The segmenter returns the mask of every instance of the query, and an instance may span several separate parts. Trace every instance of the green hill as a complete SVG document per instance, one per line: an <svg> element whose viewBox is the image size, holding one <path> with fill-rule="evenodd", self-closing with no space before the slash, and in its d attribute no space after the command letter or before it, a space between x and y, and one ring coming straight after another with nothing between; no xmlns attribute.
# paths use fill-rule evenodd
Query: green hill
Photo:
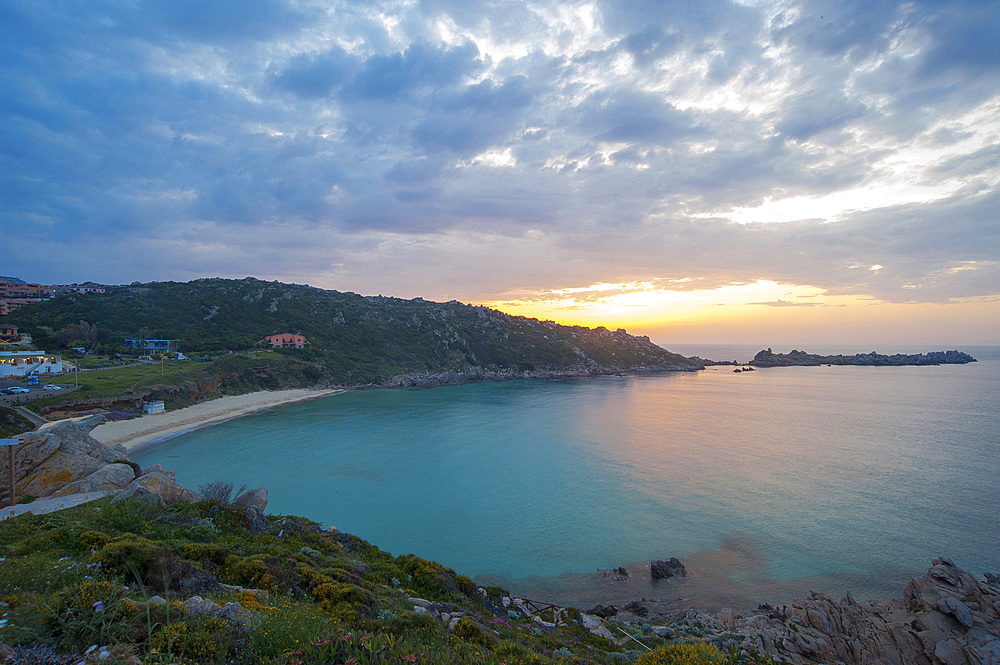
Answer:
<svg viewBox="0 0 1000 665"><path fill-rule="evenodd" d="M301 332L310 342L306 349L281 351L322 369L322 380L343 385L420 385L434 382L574 374L582 375L645 370L692 370L702 368L702 362L665 351L645 338L629 335L623 330L560 325L451 301L446 303L355 294L249 278L234 280L213 278L185 282L158 282L107 287L104 294L62 294L48 301L24 307L7 318L34 337L37 346L52 350L84 344L109 350L122 349L127 338L177 339L184 354L260 348L265 335L282 332Z"/></svg>

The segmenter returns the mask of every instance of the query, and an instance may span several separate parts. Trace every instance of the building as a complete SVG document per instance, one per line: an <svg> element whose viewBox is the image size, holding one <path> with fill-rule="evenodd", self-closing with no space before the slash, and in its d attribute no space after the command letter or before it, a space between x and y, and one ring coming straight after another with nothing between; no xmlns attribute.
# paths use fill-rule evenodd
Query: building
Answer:
<svg viewBox="0 0 1000 665"><path fill-rule="evenodd" d="M64 372L61 357L48 355L43 351L27 351L25 352L0 352L0 377L11 376L24 376L44 374L56 374Z"/></svg>
<svg viewBox="0 0 1000 665"><path fill-rule="evenodd" d="M169 353L178 351L179 340L159 339L147 339L143 340L137 339L126 339L125 344L133 349L151 354L158 353Z"/></svg>
<svg viewBox="0 0 1000 665"><path fill-rule="evenodd" d="M0 278L0 298L9 299L16 299L20 298L31 299L47 299L54 296L54 288L34 283L27 283L20 280L14 280L10 278Z"/></svg>
<svg viewBox="0 0 1000 665"><path fill-rule="evenodd" d="M19 308L25 304L35 302L54 297L54 288L33 283L28 283L16 277L0 276L0 315L5 315Z"/></svg>
<svg viewBox="0 0 1000 665"><path fill-rule="evenodd" d="M163 401L152 401L148 402L144 402L142 407L143 411L146 415L165 413L165 406Z"/></svg>
<svg viewBox="0 0 1000 665"><path fill-rule="evenodd" d="M19 341L20 337L17 326L6 324L0 324L0 341L5 342Z"/></svg>
<svg viewBox="0 0 1000 665"><path fill-rule="evenodd" d="M305 337L300 334L283 333L266 336L263 341L268 344L271 348L294 348L301 349L308 343Z"/></svg>
<svg viewBox="0 0 1000 665"><path fill-rule="evenodd" d="M57 293L82 293L80 294L97 293L101 294L105 293L105 286L91 282L87 282L83 284L78 284L58 285L54 287Z"/></svg>

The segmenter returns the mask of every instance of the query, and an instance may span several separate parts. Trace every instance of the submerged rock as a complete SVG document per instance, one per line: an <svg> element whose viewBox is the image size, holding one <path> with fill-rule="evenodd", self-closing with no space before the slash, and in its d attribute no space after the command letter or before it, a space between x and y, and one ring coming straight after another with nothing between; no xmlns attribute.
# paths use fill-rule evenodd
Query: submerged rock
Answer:
<svg viewBox="0 0 1000 665"><path fill-rule="evenodd" d="M650 561L650 571L652 579L667 579L675 577L685 577L687 574L686 568L676 557L672 557L667 561L660 560L654 561Z"/></svg>

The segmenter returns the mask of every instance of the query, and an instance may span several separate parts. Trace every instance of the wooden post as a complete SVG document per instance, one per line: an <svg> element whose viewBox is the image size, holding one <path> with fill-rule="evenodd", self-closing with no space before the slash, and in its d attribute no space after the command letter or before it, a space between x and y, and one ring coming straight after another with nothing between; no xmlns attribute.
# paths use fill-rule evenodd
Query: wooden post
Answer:
<svg viewBox="0 0 1000 665"><path fill-rule="evenodd" d="M15 486L14 454L14 446L8 446L9 454L8 458L9 460L9 480L10 484L9 488L10 492L9 499L10 497L10 505L12 506L16 505Z"/></svg>
<svg viewBox="0 0 1000 665"><path fill-rule="evenodd" d="M16 505L15 479L14 460L14 447L23 442L23 438L13 438L11 439L0 439L0 446L4 446L8 447L9 473L10 506Z"/></svg>

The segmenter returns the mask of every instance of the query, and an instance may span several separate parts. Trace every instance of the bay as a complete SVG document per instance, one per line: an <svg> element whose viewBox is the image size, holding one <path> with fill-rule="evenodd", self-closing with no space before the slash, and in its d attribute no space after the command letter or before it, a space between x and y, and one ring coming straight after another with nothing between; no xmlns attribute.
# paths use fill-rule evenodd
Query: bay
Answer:
<svg viewBox="0 0 1000 665"><path fill-rule="evenodd" d="M868 599L898 595L906 579L925 570L934 556L946 555L976 574L1000 569L996 545L1000 540L1000 354L996 348L976 348L979 364L927 367L790 367L735 374L726 366L698 372L551 381L485 383L420 390L357 391L271 410L177 437L132 457L143 466L161 462L186 488L221 479L270 490L268 512L301 515L354 534L396 554L410 552L440 562L485 584L498 584L529 597L580 605L639 597L675 597L707 609L784 601L814 588ZM691 572L687 579L670 583L648 579L648 560L678 556ZM610 582L594 572L625 565L631 574L627 584Z"/></svg>

